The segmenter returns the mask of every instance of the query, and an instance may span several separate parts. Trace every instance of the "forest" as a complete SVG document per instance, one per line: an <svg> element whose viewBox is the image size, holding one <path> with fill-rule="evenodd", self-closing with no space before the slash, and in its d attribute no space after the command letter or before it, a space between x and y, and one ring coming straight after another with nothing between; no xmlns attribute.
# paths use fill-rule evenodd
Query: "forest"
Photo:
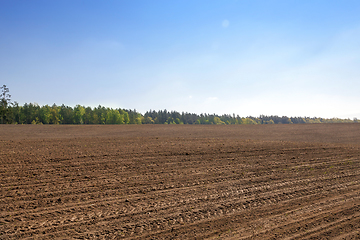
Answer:
<svg viewBox="0 0 360 240"><path fill-rule="evenodd" d="M147 111L144 115L134 110L117 108L115 109L99 105L98 107L88 107L77 105L73 107L63 105L59 106L55 104L51 106L47 105L41 106L35 103L26 103L21 106L16 102L11 102L11 96L7 87L4 85L1 87L0 112L1 124L228 124L294 124L317 123L346 123L359 122L355 117L353 120L348 119L332 118L305 117L269 116L261 115L257 117L248 116L244 118L234 114L225 114L221 115L213 114L197 114L193 113L162 110L157 111L153 110Z"/></svg>

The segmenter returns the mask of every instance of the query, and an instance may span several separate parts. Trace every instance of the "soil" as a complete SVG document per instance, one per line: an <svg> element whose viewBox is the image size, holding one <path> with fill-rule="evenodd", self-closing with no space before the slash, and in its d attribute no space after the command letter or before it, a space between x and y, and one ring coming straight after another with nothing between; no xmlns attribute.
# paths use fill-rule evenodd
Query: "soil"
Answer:
<svg viewBox="0 0 360 240"><path fill-rule="evenodd" d="M0 182L1 186L0 201L0 239L251 239L360 239L360 124L299 124L295 125L251 125L216 126L194 125L133 125L95 126L49 125L0 125Z"/></svg>

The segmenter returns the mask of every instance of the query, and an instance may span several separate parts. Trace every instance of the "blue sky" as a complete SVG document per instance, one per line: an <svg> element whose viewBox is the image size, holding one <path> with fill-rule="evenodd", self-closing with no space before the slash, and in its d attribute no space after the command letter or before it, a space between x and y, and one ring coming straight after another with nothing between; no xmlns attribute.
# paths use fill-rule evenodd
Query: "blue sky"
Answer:
<svg viewBox="0 0 360 240"><path fill-rule="evenodd" d="M321 117L360 118L360 1L304 0L226 0L218 1L156 0L152 1L142 0L85 1L75 0L30 1L0 0L0 84L8 85L13 100L21 104L35 102L40 105L51 104L74 106L78 104L94 107L100 105L116 108L135 109L143 113L148 110L172 110L197 113L238 114L242 116L276 115Z"/></svg>

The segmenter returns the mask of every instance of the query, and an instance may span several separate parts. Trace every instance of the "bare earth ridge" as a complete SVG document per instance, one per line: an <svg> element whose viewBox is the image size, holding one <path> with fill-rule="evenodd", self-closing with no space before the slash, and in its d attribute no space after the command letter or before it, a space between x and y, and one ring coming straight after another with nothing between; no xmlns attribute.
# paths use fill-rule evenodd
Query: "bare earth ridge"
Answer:
<svg viewBox="0 0 360 240"><path fill-rule="evenodd" d="M360 239L360 124L301 124L295 125L241 125L225 126L183 125L116 125L112 126L86 125L0 125L1 192L0 197L0 239L208 239Z"/></svg>

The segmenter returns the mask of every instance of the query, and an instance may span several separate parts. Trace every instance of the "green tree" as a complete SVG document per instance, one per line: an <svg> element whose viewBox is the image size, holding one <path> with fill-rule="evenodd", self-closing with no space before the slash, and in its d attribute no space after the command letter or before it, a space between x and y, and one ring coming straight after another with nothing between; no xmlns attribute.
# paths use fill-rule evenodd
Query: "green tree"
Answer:
<svg viewBox="0 0 360 240"><path fill-rule="evenodd" d="M135 122L135 124L142 124L142 121L143 117L140 113L136 113Z"/></svg>
<svg viewBox="0 0 360 240"><path fill-rule="evenodd" d="M130 118L128 112L124 111L126 110L118 109L119 112L123 120L124 125L125 124L129 124L130 122Z"/></svg>
<svg viewBox="0 0 360 240"><path fill-rule="evenodd" d="M76 107L74 109L74 120L75 124L83 124L84 122L84 118L83 118L85 114L85 109L84 107L80 105L76 105Z"/></svg>
<svg viewBox="0 0 360 240"><path fill-rule="evenodd" d="M4 86L0 87L1 91L0 110L1 120L1 124L7 123L11 123L12 121L12 112L10 108L8 107L12 105L11 100L11 96L9 93L9 88L6 87L6 85L2 85Z"/></svg>
<svg viewBox="0 0 360 240"><path fill-rule="evenodd" d="M248 118L243 119L242 123L245 124L256 124L258 123L254 120L248 117Z"/></svg>
<svg viewBox="0 0 360 240"><path fill-rule="evenodd" d="M51 113L51 109L50 106L46 105L40 108L39 114L40 116L39 121L44 124L49 124L50 122Z"/></svg>
<svg viewBox="0 0 360 240"><path fill-rule="evenodd" d="M149 117L145 117L142 119L142 123L145 124L154 124L154 121L151 117L147 116Z"/></svg>
<svg viewBox="0 0 360 240"><path fill-rule="evenodd" d="M171 124L175 124L174 119L172 117L168 117L167 121L164 123Z"/></svg>
<svg viewBox="0 0 360 240"><path fill-rule="evenodd" d="M38 104L36 103L28 103L30 104L25 103L23 107L23 113L25 117L25 119L24 123L29 124L34 123L32 122L39 123L39 116L40 108Z"/></svg>
<svg viewBox="0 0 360 240"><path fill-rule="evenodd" d="M183 124L183 122L180 122L182 121L178 118L176 118L175 121L176 124Z"/></svg>
<svg viewBox="0 0 360 240"><path fill-rule="evenodd" d="M124 121L123 117L118 110L110 109L109 108L107 113L106 120L106 124L123 124L124 122Z"/></svg>
<svg viewBox="0 0 360 240"><path fill-rule="evenodd" d="M222 121L219 117L215 116L213 119L213 123L218 125L223 124L224 124L226 123Z"/></svg>
<svg viewBox="0 0 360 240"><path fill-rule="evenodd" d="M63 103L59 108L59 113L61 117L61 123L64 124L74 124L74 112L73 108L69 107L70 106L65 106Z"/></svg>
<svg viewBox="0 0 360 240"><path fill-rule="evenodd" d="M91 120L92 118L91 123L94 124L99 124L99 117L95 111L93 111L92 114Z"/></svg>
<svg viewBox="0 0 360 240"><path fill-rule="evenodd" d="M12 116L13 114L15 124L19 123L19 124L23 123L23 119L25 119L25 116L23 114L22 106L18 106L20 105L16 102L14 102L12 109Z"/></svg>
<svg viewBox="0 0 360 240"><path fill-rule="evenodd" d="M107 113L108 109L100 105L98 107L93 110L97 115L97 120L96 124L105 124ZM96 119L95 117L92 118Z"/></svg>
<svg viewBox="0 0 360 240"><path fill-rule="evenodd" d="M50 109L50 122L48 123L53 124L59 124L62 120L62 116L60 114L60 110L61 108L57 106L54 103L53 105Z"/></svg>
<svg viewBox="0 0 360 240"><path fill-rule="evenodd" d="M85 109L84 120L84 124L92 124L93 122L93 109L92 111L91 107L86 107Z"/></svg>

